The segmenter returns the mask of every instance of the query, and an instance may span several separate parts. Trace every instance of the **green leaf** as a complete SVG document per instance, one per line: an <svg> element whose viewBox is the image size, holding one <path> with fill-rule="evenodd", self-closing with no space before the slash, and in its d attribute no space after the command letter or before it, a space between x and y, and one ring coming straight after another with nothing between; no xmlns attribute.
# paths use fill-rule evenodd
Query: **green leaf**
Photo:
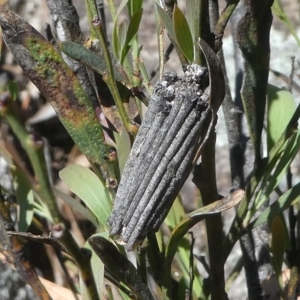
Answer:
<svg viewBox="0 0 300 300"><path fill-rule="evenodd" d="M87 249L93 253L89 262L91 265L94 280L95 280L96 285L98 293L100 299L105 299L105 295L104 276L104 265L102 261L101 261L93 250L88 242L86 242L84 246L85 249ZM86 288L86 285L82 283L82 279L80 276L80 289L81 289L80 293L82 297L82 299L89 299L88 292ZM103 233L98 233L93 235L92 238L95 237L102 237L108 240L109 234L105 232L101 232Z"/></svg>
<svg viewBox="0 0 300 300"><path fill-rule="evenodd" d="M100 223L104 226L104 228L108 229L108 226L106 222L111 212L112 208L112 204L110 198L109 193L107 189L93 172L87 168L80 165L70 165L65 168L59 172L60 178L67 184L71 191L77 195L93 213L97 218Z"/></svg>
<svg viewBox="0 0 300 300"><path fill-rule="evenodd" d="M178 293L182 292L181 295L185 295L184 294L187 288L189 288L190 282L191 261L190 259L191 255L193 256L191 245L191 239L189 235L183 237L178 244L177 248L176 259L176 267L178 274L177 278L181 278L178 283L179 284ZM197 269L198 268L194 268L193 273L193 290L192 290L194 297L191 299L197 298L197 295L201 295L203 292L202 286L203 286L202 280L203 280ZM180 299L184 299L184 296L177 298Z"/></svg>
<svg viewBox="0 0 300 300"><path fill-rule="evenodd" d="M18 93L19 95L18 88L18 84L14 81L9 81L8 86L9 90L13 100L14 102L17 98L18 100Z"/></svg>
<svg viewBox="0 0 300 300"><path fill-rule="evenodd" d="M122 49L123 49L125 44L128 27L127 28L127 23L124 21L123 20L120 24L116 24L116 30L115 28L116 36L113 38L117 40L116 42L116 46L114 46L114 49L116 56L121 63Z"/></svg>
<svg viewBox="0 0 300 300"><path fill-rule="evenodd" d="M87 209L75 199L59 190L54 187L53 188L55 195L68 204L71 208L76 210L77 211L94 224L94 225L97 229L99 225L97 222L97 218Z"/></svg>
<svg viewBox="0 0 300 300"><path fill-rule="evenodd" d="M142 8L143 0L132 0L128 1L128 9L130 17L132 17L136 12Z"/></svg>
<svg viewBox="0 0 300 300"><path fill-rule="evenodd" d="M182 276L183 282L181 282L183 288L185 285L185 288L181 291L187 291L185 290L189 287L190 281L190 268L191 270L190 259L191 251L191 240L185 237L179 242L177 253L176 260L182 271ZM193 289L192 291L195 297L203 293L203 287L202 289L203 284L201 280L201 276L198 272L197 268L194 268L194 274ZM184 297L180 297L179 299L184 299Z"/></svg>
<svg viewBox="0 0 300 300"><path fill-rule="evenodd" d="M121 49L121 46L120 41L118 35L118 25L119 24L115 23L113 28L112 39L112 44L113 52L116 58L119 58Z"/></svg>
<svg viewBox="0 0 300 300"><path fill-rule="evenodd" d="M126 40L127 33L128 27L127 23L124 21L123 21L118 25L117 29L119 41L121 45L121 48L124 47Z"/></svg>
<svg viewBox="0 0 300 300"><path fill-rule="evenodd" d="M286 15L284 11L283 10L281 2L279 0L275 0L272 6L272 11L280 20L285 21Z"/></svg>
<svg viewBox="0 0 300 300"><path fill-rule="evenodd" d="M283 222L283 219L279 216L275 216L272 221L271 226L271 232L272 236L271 245L271 249L273 256L273 264L275 271L278 277L281 272L282 265L286 246L285 248L286 233L285 226Z"/></svg>
<svg viewBox="0 0 300 300"><path fill-rule="evenodd" d="M130 300L133 298L130 297L125 293L121 290L119 289L120 296L121 296L123 300ZM112 300L114 300L113 298Z"/></svg>
<svg viewBox="0 0 300 300"><path fill-rule="evenodd" d="M143 14L143 10L142 8L136 12L132 17L129 24L126 36L126 39L125 44L130 44L138 32L141 21Z"/></svg>
<svg viewBox="0 0 300 300"><path fill-rule="evenodd" d="M83 64L92 70L96 72L101 75L105 72L107 72L107 69L104 58L81 45L73 42L61 42L60 47L61 51L71 58ZM129 84L128 79L122 67L115 57L111 53L114 75L116 80L121 82L125 85Z"/></svg>
<svg viewBox="0 0 300 300"><path fill-rule="evenodd" d="M194 56L194 45L190 29L186 19L184 15L180 9L177 5L174 6L173 19L173 25L174 31L178 45L184 55L188 60L190 63L193 62Z"/></svg>
<svg viewBox="0 0 300 300"><path fill-rule="evenodd" d="M34 208L34 213L35 213L42 217L46 219L50 222L53 223L53 219L48 208L45 203L44 203L41 201L37 202L36 200L33 204ZM35 192L35 197L37 201L38 196Z"/></svg>
<svg viewBox="0 0 300 300"><path fill-rule="evenodd" d="M119 6L118 9L116 16L116 21L122 11L124 7L125 7L128 2L128 0L122 0L122 1Z"/></svg>
<svg viewBox="0 0 300 300"><path fill-rule="evenodd" d="M119 252L115 245L106 239L100 236L93 236L87 240L92 248L104 264L109 273L122 282L131 289L134 294L140 299L147 300L154 300L145 282L143 282L137 270L131 262Z"/></svg>
<svg viewBox="0 0 300 300"><path fill-rule="evenodd" d="M157 11L162 22L169 34L172 40L176 43L177 41L176 36L174 30L172 21L169 15L158 5L156 5Z"/></svg>
<svg viewBox="0 0 300 300"><path fill-rule="evenodd" d="M183 218L185 216L185 212L181 202L181 200L180 196L177 196L166 218L164 222L165 222L168 227L172 230L176 227Z"/></svg>
<svg viewBox="0 0 300 300"><path fill-rule="evenodd" d="M193 40L197 40L195 39L199 37L195 37L195 11L196 3L194 3L198 0L190 0L186 2L186 18L189 25L189 27L191 34Z"/></svg>
<svg viewBox="0 0 300 300"><path fill-rule="evenodd" d="M115 136L116 144L117 148L118 160L120 172L122 173L124 169L130 153L131 147L131 143L130 138L128 134L124 128L120 134L115 133L117 134L113 135Z"/></svg>
<svg viewBox="0 0 300 300"><path fill-rule="evenodd" d="M267 141L268 153L270 150L280 137L284 131L295 111L295 102L292 94L288 91L279 88L273 85L269 84L268 87L268 105L267 128Z"/></svg>
<svg viewBox="0 0 300 300"><path fill-rule="evenodd" d="M274 190L275 188L279 183L281 179L287 172L287 170L290 165L298 153L300 149L300 130L298 130L297 134L293 135L287 142L283 149L281 158L279 159L274 171L271 176L269 183L270 187L268 186L269 193L271 193L271 190Z"/></svg>
<svg viewBox="0 0 300 300"><path fill-rule="evenodd" d="M282 5L280 1L281 0L275 0L272 6L272 10L273 14L277 16L285 25L289 30L292 35L295 39L299 47L300 47L300 40L295 29L295 28L290 19L283 9Z"/></svg>
<svg viewBox="0 0 300 300"><path fill-rule="evenodd" d="M122 51L120 61L122 65L127 54L130 49L130 44L136 35L138 31L139 27L143 12L143 10L142 8L136 12L132 17L130 21L126 35L125 43L123 44L122 45Z"/></svg>
<svg viewBox="0 0 300 300"><path fill-rule="evenodd" d="M300 130L298 130L297 134L293 135L287 142L284 146L281 152L281 156L278 160L274 170L272 174L266 172L261 182L260 190L254 202L253 210L251 208L253 215L257 209L263 204L278 185L283 177L287 172L287 170L291 163L294 159L300 149Z"/></svg>
<svg viewBox="0 0 300 300"><path fill-rule="evenodd" d="M280 197L279 196L278 200L273 203L268 207L254 220L247 226L247 229L252 229L267 222L272 220L274 216L278 215L279 214L290 206L300 201L300 182L290 189Z"/></svg>
<svg viewBox="0 0 300 300"><path fill-rule="evenodd" d="M183 237L187 233L190 228L210 215L219 213L228 209L236 205L241 201L244 196L244 190L238 190L232 194L220 200L215 201L210 204L199 209L187 215L175 228L172 232L167 245L165 253L166 261L165 266L165 270L166 274L169 274L171 270L171 264L178 247L178 245Z"/></svg>
<svg viewBox="0 0 300 300"><path fill-rule="evenodd" d="M119 6L116 16L114 24L112 38L113 50L115 57L119 58L120 57L121 45L122 44L119 38L120 31L119 27L121 26L118 23L118 18L121 12L126 5L128 1L129 0L122 0L122 1Z"/></svg>
<svg viewBox="0 0 300 300"><path fill-rule="evenodd" d="M33 216L34 212L34 196L31 185L26 175L22 170L17 167L10 169L14 179L14 183L13 181L17 201L19 205L18 227L18 231L22 232L26 232L32 221Z"/></svg>

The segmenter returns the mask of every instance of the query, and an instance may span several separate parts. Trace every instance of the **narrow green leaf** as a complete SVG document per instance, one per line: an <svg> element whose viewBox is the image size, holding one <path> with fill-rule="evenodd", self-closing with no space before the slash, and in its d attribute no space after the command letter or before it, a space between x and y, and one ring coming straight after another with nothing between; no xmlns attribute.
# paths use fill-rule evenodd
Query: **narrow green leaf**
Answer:
<svg viewBox="0 0 300 300"><path fill-rule="evenodd" d="M184 293L189 286L190 282L190 271L191 267L190 264L191 246L191 242L188 238L184 237L179 243L177 252L176 261L180 267L182 271L182 278L185 282L182 282L182 287L186 286L185 287L182 291ZM202 287L201 276L198 272L196 268L194 270L194 274L193 289L192 291L195 297L198 295L202 294ZM184 297L180 297L179 299L184 299Z"/></svg>
<svg viewBox="0 0 300 300"><path fill-rule="evenodd" d="M290 138L283 148L281 156L276 165L274 171L270 176L268 173L263 177L259 192L254 202L253 213L263 204L278 185L283 177L287 172L287 170L297 154L300 149L300 130L298 130L297 134Z"/></svg>
<svg viewBox="0 0 300 300"><path fill-rule="evenodd" d="M135 126L130 123L129 119L133 120L137 114L137 109L135 109L135 103L132 96L131 85L127 76L123 68L113 55L108 65L108 61L104 59L103 55L98 55L80 45L70 42L61 43L61 49L72 58L81 62L99 74L103 75L104 70L106 73L98 83L97 90L102 94L101 101L103 111L108 120L114 125L118 132L120 132L125 124L126 129L131 131ZM114 165L114 160L108 160L110 166ZM120 80L122 84L117 81ZM129 101L131 105L128 105Z"/></svg>
<svg viewBox="0 0 300 300"><path fill-rule="evenodd" d="M178 245L183 237L187 233L190 228L210 215L219 213L232 207L236 205L241 201L244 196L244 190L238 190L232 194L220 200L215 201L210 204L199 209L187 215L175 228L172 232L168 243L166 249L165 253L166 261L165 268L166 274L169 274L171 270L171 264L178 247Z"/></svg>
<svg viewBox="0 0 300 300"><path fill-rule="evenodd" d="M132 39L135 37L138 32L138 31L142 17L143 13L143 8L140 8L139 10L134 13L130 21L128 28L126 39L126 43L131 43Z"/></svg>
<svg viewBox="0 0 300 300"><path fill-rule="evenodd" d="M184 55L188 60L191 64L193 62L194 56L194 45L190 29L186 19L184 15L180 9L177 5L175 5L173 15L173 25L174 31L178 45Z"/></svg>
<svg viewBox="0 0 300 300"><path fill-rule="evenodd" d="M168 32L171 38L174 42L177 42L176 36L174 30L172 21L169 15L158 5L156 5L157 11L161 19L163 24Z"/></svg>
<svg viewBox="0 0 300 300"><path fill-rule="evenodd" d="M123 45L121 57L120 61L122 65L127 54L130 49L131 43L134 38L138 32L139 27L143 12L143 10L142 8L136 12L132 17L130 21L126 35L125 43Z"/></svg>
<svg viewBox="0 0 300 300"><path fill-rule="evenodd" d="M91 266L93 275L96 285L98 293L100 299L105 299L105 295L104 274L104 265L102 261L100 260L96 254L92 249L89 243L87 241L84 246L85 249L87 249L92 252L92 255L90 261ZM87 287L83 284L81 276L80 279L80 289L81 289L80 293L82 297L82 299L89 299L88 293L86 288ZM100 233L98 233L93 235L92 237L102 237L108 239L109 235L108 233L104 232Z"/></svg>
<svg viewBox="0 0 300 300"><path fill-rule="evenodd" d="M178 274L179 279L177 283L178 285L176 293L177 299L186 299L186 294L188 290L189 286L189 282L187 282L186 278L182 276L182 274L181 273L176 270L177 276ZM184 275L188 275L188 272L187 274L183 274Z"/></svg>
<svg viewBox="0 0 300 300"><path fill-rule="evenodd" d="M92 70L96 72L101 75L105 72L107 72L107 68L103 57L102 57L81 45L73 42L61 42L60 47L61 51L71 58L75 60L80 62ZM115 57L112 54L112 61L115 79L121 82L125 85L128 85L129 83L128 79L122 67Z"/></svg>
<svg viewBox="0 0 300 300"><path fill-rule="evenodd" d="M26 232L32 221L33 216L34 212L34 197L31 185L28 179L24 173L17 167L10 170L12 174L14 179L14 187L17 201L19 205L18 226L18 231L22 232Z"/></svg>
<svg viewBox="0 0 300 300"><path fill-rule="evenodd" d="M183 218L185 216L185 212L181 202L181 200L180 196L177 196L166 218L164 222L165 222L168 227L172 230L176 227Z"/></svg>
<svg viewBox="0 0 300 300"><path fill-rule="evenodd" d="M275 0L272 6L272 10L273 12L280 20L285 21L286 15L284 11L283 10L281 2L279 0Z"/></svg>
<svg viewBox="0 0 300 300"><path fill-rule="evenodd" d="M286 209L290 206L300 201L300 183L298 183L280 197L279 196L278 200L273 203L268 207L254 220L248 225L248 229L252 229L262 224L272 220L274 216L278 215L280 213Z"/></svg>
<svg viewBox="0 0 300 300"><path fill-rule="evenodd" d="M119 289L120 296L121 296L123 300L130 300L133 298L130 297L125 293L121 290ZM109 300L113 300L115 299L111 299Z"/></svg>
<svg viewBox="0 0 300 300"><path fill-rule="evenodd" d="M272 6L272 10L273 14L277 16L285 25L289 30L292 35L295 39L299 47L300 47L300 40L294 26L285 11L284 11L281 3L280 0L275 0Z"/></svg>
<svg viewBox="0 0 300 300"><path fill-rule="evenodd" d="M119 58L121 49L121 46L118 35L118 25L119 24L115 23L113 28L112 37L112 44L113 52L116 58Z"/></svg>
<svg viewBox="0 0 300 300"><path fill-rule="evenodd" d="M295 111L295 102L292 94L288 91L277 87L273 85L269 84L268 87L268 104L267 127L267 141L268 153L279 138L284 131Z"/></svg>
<svg viewBox="0 0 300 300"><path fill-rule="evenodd" d="M132 17L136 12L142 8L143 0L129 0L128 3L128 9L130 17Z"/></svg>
<svg viewBox="0 0 300 300"><path fill-rule="evenodd" d="M53 219L46 204L40 201L40 202L35 201L33 204L34 208L34 213L35 213L44 218L50 222L53 223ZM35 195L36 199L38 197L36 193Z"/></svg>
<svg viewBox="0 0 300 300"><path fill-rule="evenodd" d="M106 222L111 212L112 208L112 204L110 198L109 193L107 189L93 172L87 168L80 165L70 165L65 168L59 172L59 176L68 186L72 192L76 194L86 205L93 213L97 218L100 223L104 226L104 228L108 229L108 226Z"/></svg>
<svg viewBox="0 0 300 300"><path fill-rule="evenodd" d="M122 134L115 134L116 143L117 147L118 160L120 172L122 173L129 156L131 148L131 143L130 138L127 132L123 129L121 133Z"/></svg>
<svg viewBox="0 0 300 300"><path fill-rule="evenodd" d="M291 137L283 148L282 155L275 168L275 170L271 176L270 181L270 185L274 186L270 188L268 187L269 190L274 190L275 188L279 183L281 179L287 172L287 170L297 154L299 153L300 147L300 130L298 130L297 134L296 134Z"/></svg>
<svg viewBox="0 0 300 300"><path fill-rule="evenodd" d="M275 271L278 277L280 275L284 256L285 250L285 244L286 236L285 238L286 232L285 227L283 221L283 219L279 216L275 216L272 221L271 226L271 232L272 236L271 245L271 249L273 256L273 264Z"/></svg>
<svg viewBox="0 0 300 300"><path fill-rule="evenodd" d="M50 222L54 223L53 222L53 220L48 210L46 213L45 211L39 208L34 208L34 213L35 213L42 218L44 218Z"/></svg>
<svg viewBox="0 0 300 300"><path fill-rule="evenodd" d="M125 7L128 2L128 0L122 0L122 1L119 6L116 16L116 21L122 11L124 7Z"/></svg>
<svg viewBox="0 0 300 300"><path fill-rule="evenodd" d="M71 208L76 210L94 224L94 225L97 229L99 225L97 222L97 219L93 214L77 201L75 199L59 190L54 187L53 188L55 195L68 204Z"/></svg>
<svg viewBox="0 0 300 300"><path fill-rule="evenodd" d="M257 192L257 189L262 190L260 188L262 184L262 176L266 182L272 177L270 175L278 161L278 157L282 154L284 148L287 141L299 131L297 128L297 122L299 118L300 114L300 105L298 105L289 125L280 138L271 150L268 157L265 162L266 162L265 166L256 170L252 177L249 181L249 188L250 194ZM224 244L224 257L227 258L231 250L236 242L240 236L240 232L234 221L226 237ZM246 218L245 216L249 211L248 206L248 201L242 201L238 208L236 220L244 219L244 226L247 226L247 228L251 229L248 224L252 220L253 214ZM256 219L250 223L252 227L254 222L257 222L256 226L258 226L266 221L262 220L259 221ZM263 183L264 185L267 183ZM277 209L277 202L276 207Z"/></svg>
<svg viewBox="0 0 300 300"><path fill-rule="evenodd" d="M117 29L118 31L118 36L120 44L122 49L125 45L126 39L128 28L127 22L123 21L118 25Z"/></svg>
<svg viewBox="0 0 300 300"><path fill-rule="evenodd" d="M18 100L18 97L19 91L17 82L13 81L9 81L8 86L9 90L13 100L14 102L17 98Z"/></svg>
<svg viewBox="0 0 300 300"><path fill-rule="evenodd" d="M189 27L191 34L192 38L194 41L200 37L198 36L197 38L195 35L195 11L196 3L194 3L198 0L190 0L186 2L186 18L189 25Z"/></svg>
<svg viewBox="0 0 300 300"><path fill-rule="evenodd" d="M119 6L116 16L114 24L112 38L113 50L115 57L117 57L119 60L121 48L121 43L119 37L119 29L118 18L121 12L126 5L128 1L129 0L122 0L122 1Z"/></svg>

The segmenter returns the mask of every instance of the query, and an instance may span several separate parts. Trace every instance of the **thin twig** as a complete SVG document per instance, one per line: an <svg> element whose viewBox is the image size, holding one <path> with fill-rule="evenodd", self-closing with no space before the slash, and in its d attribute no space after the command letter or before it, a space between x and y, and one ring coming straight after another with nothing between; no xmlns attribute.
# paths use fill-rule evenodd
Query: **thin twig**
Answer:
<svg viewBox="0 0 300 300"><path fill-rule="evenodd" d="M188 293L185 294L189 296L187 299L188 300L192 300L193 285L194 277L195 277L194 272L194 256L193 251L195 240L194 235L193 237L193 232L190 232L191 238L190 252L189 261L189 286Z"/></svg>
<svg viewBox="0 0 300 300"><path fill-rule="evenodd" d="M294 73L295 69L295 56L292 56L291 59L291 71L289 77L289 81L288 88L287 86L288 91L292 92L293 82Z"/></svg>
<svg viewBox="0 0 300 300"><path fill-rule="evenodd" d="M164 54L163 59L163 64L164 64L170 59L170 55L172 52L174 48L174 44L172 43L170 43L167 48ZM151 72L150 75L150 80L152 80L155 76L160 68L160 64L157 64Z"/></svg>

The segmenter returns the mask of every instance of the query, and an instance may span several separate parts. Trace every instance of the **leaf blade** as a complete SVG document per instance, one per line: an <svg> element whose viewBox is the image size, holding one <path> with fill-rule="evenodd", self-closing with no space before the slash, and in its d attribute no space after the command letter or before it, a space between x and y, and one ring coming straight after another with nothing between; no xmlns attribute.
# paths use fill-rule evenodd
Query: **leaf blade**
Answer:
<svg viewBox="0 0 300 300"><path fill-rule="evenodd" d="M105 187L96 175L96 174L87 168L79 165L70 165L65 168L59 172L60 178L68 185L72 192L76 194L86 205L93 213L97 218L100 223L108 230L108 226L106 222L111 212L112 206L107 188Z"/></svg>
<svg viewBox="0 0 300 300"><path fill-rule="evenodd" d="M137 35L143 12L143 10L142 8L136 12L132 17L128 26L127 33L126 31L126 36L124 44L122 48L122 51L120 61L122 65L124 61L126 56L129 51L131 46L130 44L136 35Z"/></svg>
<svg viewBox="0 0 300 300"><path fill-rule="evenodd" d="M175 5L173 15L173 25L174 31L178 45L180 48L185 57L187 58L190 63L193 62L194 56L194 45L190 29L187 21L184 15L180 9L177 5Z"/></svg>
<svg viewBox="0 0 300 300"><path fill-rule="evenodd" d="M284 131L295 111L295 103L292 94L288 91L277 87L273 85L269 84L268 87L268 104L267 127L267 147L269 152Z"/></svg>
<svg viewBox="0 0 300 300"><path fill-rule="evenodd" d="M26 232L32 221L34 213L34 196L31 185L28 179L21 169L17 167L11 170L14 180L13 185L14 183L14 187L16 194L16 198L19 205L18 224L18 230L21 232Z"/></svg>
<svg viewBox="0 0 300 300"><path fill-rule="evenodd" d="M255 219L249 224L248 229L252 229L262 224L272 220L273 217L277 215L283 211L291 205L296 203L296 202L300 201L300 182L293 187L281 196L279 197L277 201L276 201L268 207Z"/></svg>
<svg viewBox="0 0 300 300"><path fill-rule="evenodd" d="M96 222L96 217L88 210L77 201L75 199L59 190L54 187L53 188L55 195L65 202L71 207L76 210L93 223L96 228L100 225Z"/></svg>
<svg viewBox="0 0 300 300"><path fill-rule="evenodd" d="M156 5L157 10L159 17L160 17L163 24L167 30L169 35L170 35L173 41L176 42L176 37L173 26L171 18L167 14L159 5Z"/></svg>

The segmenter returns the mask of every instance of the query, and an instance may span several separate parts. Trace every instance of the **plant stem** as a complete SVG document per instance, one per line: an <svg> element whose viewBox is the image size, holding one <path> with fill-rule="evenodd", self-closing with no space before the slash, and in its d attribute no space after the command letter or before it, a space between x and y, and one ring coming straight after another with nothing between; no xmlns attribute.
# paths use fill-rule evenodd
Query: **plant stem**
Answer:
<svg viewBox="0 0 300 300"><path fill-rule="evenodd" d="M226 26L233 12L237 6L240 0L229 0L231 1L227 1L227 3L226 7L222 12L220 17L219 17L214 29L214 33L217 40L216 41L217 51L222 45L222 40Z"/></svg>
<svg viewBox="0 0 300 300"><path fill-rule="evenodd" d="M211 47L211 44L208 38L209 34L209 22L207 17L208 15L208 0L205 0L201 1L194 1L196 2L195 11L195 22L194 26L195 34L196 41L194 42L196 43L195 50L195 62L200 65L204 66L206 61L202 52L197 44L197 42L199 38L204 39Z"/></svg>
<svg viewBox="0 0 300 300"><path fill-rule="evenodd" d="M133 125L130 121L125 109L114 77L114 73L112 65L112 62L109 51L108 51L106 39L104 35L102 23L98 15L98 12L94 2L87 0L87 8L89 20L92 20L90 26L91 34L95 40L95 38L99 40L103 54L107 70L107 74L103 74L103 80L107 85L114 99L122 120L125 127L128 133L134 136L138 130L137 126Z"/></svg>
<svg viewBox="0 0 300 300"><path fill-rule="evenodd" d="M225 290L224 269L224 265L222 231L223 224L222 223L221 214L206 218L207 234L209 250L211 279L210 284L211 299L214 300L228 299ZM212 131L208 140L203 149L202 156L202 162L200 166L201 170L199 178L195 179L200 190L204 207L205 206L211 203L212 199L218 199L218 194L216 184L215 161L215 146L216 134Z"/></svg>

